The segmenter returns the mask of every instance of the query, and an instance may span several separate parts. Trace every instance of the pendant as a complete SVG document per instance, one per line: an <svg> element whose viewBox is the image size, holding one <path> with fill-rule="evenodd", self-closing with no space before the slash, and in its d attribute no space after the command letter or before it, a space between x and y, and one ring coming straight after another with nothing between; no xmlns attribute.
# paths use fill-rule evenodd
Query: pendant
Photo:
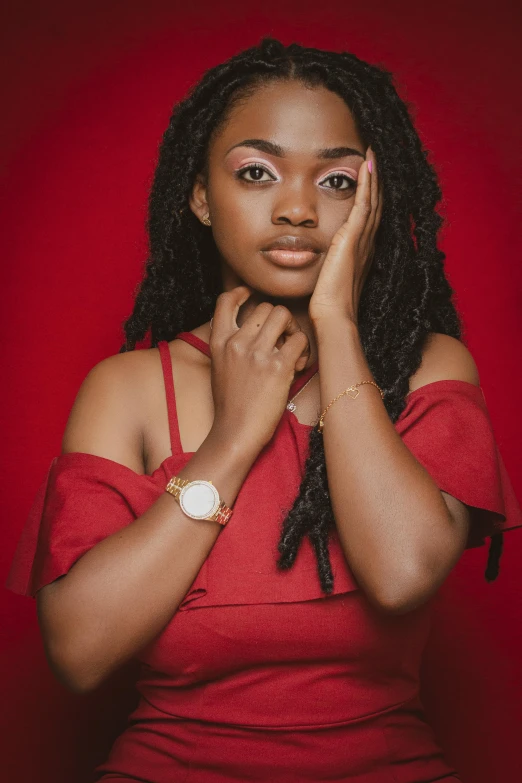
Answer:
<svg viewBox="0 0 522 783"><path fill-rule="evenodd" d="M296 409L296 404L294 403L295 402L289 401L286 407L289 411L294 412Z"/></svg>

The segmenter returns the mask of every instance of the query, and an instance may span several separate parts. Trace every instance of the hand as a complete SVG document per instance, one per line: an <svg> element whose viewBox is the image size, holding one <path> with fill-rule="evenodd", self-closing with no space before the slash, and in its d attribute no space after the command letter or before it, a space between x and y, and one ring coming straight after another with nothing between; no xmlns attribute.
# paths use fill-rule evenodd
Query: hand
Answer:
<svg viewBox="0 0 522 783"><path fill-rule="evenodd" d="M373 151L368 146L365 162L360 166L354 204L348 219L340 228L334 236L320 271L318 279L309 303L309 315L312 322L324 317L345 317L357 322L357 314L361 294L373 257L375 235L382 215L382 189L379 185L375 157ZM372 173L368 169L367 161L372 162Z"/></svg>
<svg viewBox="0 0 522 783"><path fill-rule="evenodd" d="M242 285L220 294L216 304L209 344L211 356L211 381L214 404L214 417L213 430L235 441L243 448L250 447L258 452L269 442L286 407L289 391L296 372L303 370L310 356L310 345L308 337L290 311L282 305L275 306L268 302L261 302L245 319L239 328L236 319L240 307L253 292L249 287Z"/></svg>

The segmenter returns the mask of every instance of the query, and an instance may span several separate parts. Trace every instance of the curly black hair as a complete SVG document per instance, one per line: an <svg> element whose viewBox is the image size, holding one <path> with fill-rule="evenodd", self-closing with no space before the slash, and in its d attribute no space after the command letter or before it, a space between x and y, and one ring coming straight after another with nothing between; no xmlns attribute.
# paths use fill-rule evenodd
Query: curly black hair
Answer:
<svg viewBox="0 0 522 783"><path fill-rule="evenodd" d="M225 123L234 104L254 93L258 87L277 80L296 80L310 87L322 86L339 95L346 103L366 144L374 151L383 188L384 208L376 236L373 262L360 298L358 321L361 343L373 377L384 392L383 402L393 423L405 408L410 376L420 367L423 346L431 332L444 333L462 341L463 325L452 300L454 292L443 271L445 255L437 246L437 234L444 220L435 208L442 196L435 171L413 125L411 104L399 97L391 74L384 67L370 64L347 52L325 51L292 43L287 46L270 36L207 71L184 99L176 103L163 138L149 198L147 226L150 250L143 279L136 290L133 312L123 323L126 340L119 352L131 350L149 334L153 348L161 340L171 341L180 331L190 331L210 319L222 287L218 250L211 236L187 205L197 173L208 173L208 146L213 134ZM310 430L309 451L299 492L282 525L277 565L281 570L293 566L302 538L308 534L316 555L321 589L326 595L333 591L333 576L328 548L329 534L335 523L329 494L322 436L316 426ZM502 532L492 535L485 577L488 582L497 578L503 541Z"/></svg>

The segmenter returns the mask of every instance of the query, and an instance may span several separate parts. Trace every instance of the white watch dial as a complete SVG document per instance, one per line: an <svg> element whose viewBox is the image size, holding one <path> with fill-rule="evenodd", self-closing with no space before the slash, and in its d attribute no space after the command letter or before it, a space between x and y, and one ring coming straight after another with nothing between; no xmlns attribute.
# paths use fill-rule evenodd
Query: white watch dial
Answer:
<svg viewBox="0 0 522 783"><path fill-rule="evenodd" d="M181 491L179 501L182 510L189 516L196 519L202 519L208 517L218 508L220 501L218 491L211 483L201 480L195 480L186 485Z"/></svg>

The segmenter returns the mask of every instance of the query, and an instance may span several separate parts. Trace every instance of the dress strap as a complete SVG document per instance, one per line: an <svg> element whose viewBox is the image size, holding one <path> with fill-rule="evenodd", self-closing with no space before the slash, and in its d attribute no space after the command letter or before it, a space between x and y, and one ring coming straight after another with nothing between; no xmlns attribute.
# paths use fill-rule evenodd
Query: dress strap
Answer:
<svg viewBox="0 0 522 783"><path fill-rule="evenodd" d="M299 375L294 381L290 389L289 396L290 398L298 393L298 392L319 369L318 360L315 360L313 364ZM188 331L185 331L178 334L175 339L182 339L189 343L210 357L211 356L209 344L207 343L201 338Z"/></svg>
<svg viewBox="0 0 522 783"><path fill-rule="evenodd" d="M168 341L159 341L157 346L159 350L163 372L167 405L171 446L172 453L183 453L179 429L171 358ZM184 331L177 334L174 339L182 339L208 356L211 357L209 344L199 337L188 331ZM310 367L294 380L289 393L289 399L296 395L318 369L317 359Z"/></svg>
<svg viewBox="0 0 522 783"><path fill-rule="evenodd" d="M211 354L209 344L207 343L201 338L191 332L187 331L183 331L176 335L175 339L180 339L184 340L199 350L204 353L210 358Z"/></svg>
<svg viewBox="0 0 522 783"><path fill-rule="evenodd" d="M172 364L168 342L163 340L158 342L157 346L159 350L164 380L167 406L172 455L182 453L182 450L176 406Z"/></svg>

